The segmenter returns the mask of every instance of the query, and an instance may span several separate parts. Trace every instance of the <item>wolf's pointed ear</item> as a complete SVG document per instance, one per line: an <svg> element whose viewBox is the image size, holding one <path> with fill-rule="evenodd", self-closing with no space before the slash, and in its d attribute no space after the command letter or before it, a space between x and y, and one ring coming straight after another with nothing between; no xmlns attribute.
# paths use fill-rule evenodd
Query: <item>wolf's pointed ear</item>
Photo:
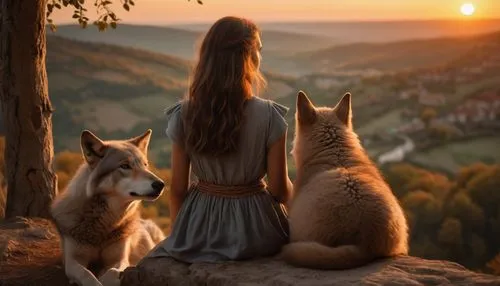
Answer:
<svg viewBox="0 0 500 286"><path fill-rule="evenodd" d="M93 167L104 157L106 149L106 144L94 134L88 130L84 130L81 134L81 149L85 159L88 164Z"/></svg>
<svg viewBox="0 0 500 286"><path fill-rule="evenodd" d="M338 103L334 108L334 111L338 119L349 128L352 128L352 120L351 99L351 93L347 92Z"/></svg>
<svg viewBox="0 0 500 286"><path fill-rule="evenodd" d="M297 120L301 123L306 124L311 124L315 122L316 118L316 111L314 106L307 96L304 91L299 91L297 96L296 105Z"/></svg>
<svg viewBox="0 0 500 286"><path fill-rule="evenodd" d="M146 132L141 135L128 140L128 142L136 146L147 156L147 153L152 131L151 129L147 129Z"/></svg>

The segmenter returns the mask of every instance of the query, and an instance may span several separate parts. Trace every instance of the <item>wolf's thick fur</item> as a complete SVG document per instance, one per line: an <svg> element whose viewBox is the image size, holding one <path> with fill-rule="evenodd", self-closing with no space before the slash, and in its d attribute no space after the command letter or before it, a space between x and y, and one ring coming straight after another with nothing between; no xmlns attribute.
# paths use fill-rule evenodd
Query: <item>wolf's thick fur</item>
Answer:
<svg viewBox="0 0 500 286"><path fill-rule="evenodd" d="M149 251L166 236L151 220L141 220L139 210L140 200L154 200L160 196L164 187L164 182L148 169L147 151L151 134L151 129L140 136L128 140L116 141L103 141L86 129L81 136L81 146L85 160L69 183L65 191L54 200L51 209L52 215L61 237L64 265L66 274L71 281L83 286L98 285L120 285L119 274L130 265L134 265Z"/></svg>
<svg viewBox="0 0 500 286"><path fill-rule="evenodd" d="M295 196L292 202L289 214L291 243L284 246L281 257L290 264L303 267L323 269L344 269L357 267L368 263L377 258L408 254L408 231L407 222L402 209L395 196L363 149L352 127L351 97L348 92L334 108L321 107L317 108L311 103L306 94L300 91L297 98L296 125L294 144L292 152L297 170L297 178L294 186Z"/></svg>

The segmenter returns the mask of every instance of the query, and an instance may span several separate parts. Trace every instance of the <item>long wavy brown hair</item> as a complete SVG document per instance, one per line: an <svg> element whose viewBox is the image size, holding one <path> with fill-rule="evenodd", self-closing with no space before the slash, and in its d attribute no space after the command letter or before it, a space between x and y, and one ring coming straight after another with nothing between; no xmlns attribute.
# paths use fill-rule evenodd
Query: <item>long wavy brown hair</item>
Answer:
<svg viewBox="0 0 500 286"><path fill-rule="evenodd" d="M200 47L198 62L194 69L192 80L187 97L187 108L184 119L185 127L185 141L187 149L197 153L217 156L233 152L238 149L243 118L244 103L253 95L252 90L254 86L257 91L266 83L259 69L260 32L256 24L249 20L236 17L224 17L215 22L205 36Z"/></svg>

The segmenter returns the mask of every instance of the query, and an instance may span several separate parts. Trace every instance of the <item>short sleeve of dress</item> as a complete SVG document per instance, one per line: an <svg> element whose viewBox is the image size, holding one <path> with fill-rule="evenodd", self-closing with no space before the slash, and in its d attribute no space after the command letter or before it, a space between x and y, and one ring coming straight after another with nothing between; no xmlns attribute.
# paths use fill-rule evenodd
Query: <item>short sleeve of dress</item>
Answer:
<svg viewBox="0 0 500 286"><path fill-rule="evenodd" d="M270 117L269 130L267 142L267 147L269 147L279 139L287 131L288 125L286 121L285 116L288 112L289 108L270 100Z"/></svg>
<svg viewBox="0 0 500 286"><path fill-rule="evenodd" d="M167 121L167 126L165 131L167 136L175 143L180 143L182 139L183 127L181 112L181 108L182 106L180 102L168 108L167 108L165 112Z"/></svg>

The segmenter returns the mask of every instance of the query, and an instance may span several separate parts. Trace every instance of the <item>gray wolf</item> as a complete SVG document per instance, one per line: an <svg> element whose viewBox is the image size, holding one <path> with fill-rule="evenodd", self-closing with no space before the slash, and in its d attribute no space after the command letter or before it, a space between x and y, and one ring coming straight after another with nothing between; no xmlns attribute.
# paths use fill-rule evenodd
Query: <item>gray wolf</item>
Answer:
<svg viewBox="0 0 500 286"><path fill-rule="evenodd" d="M166 237L153 221L140 219L140 200L154 201L162 194L165 183L148 169L147 151L152 132L149 128L144 134L127 140L114 140L104 141L86 129L81 134L81 148L85 160L69 183L66 189L56 197L51 207L51 214L61 236L65 272L70 281L82 286L99 285L119 285L121 272L127 267L135 264L157 244Z"/></svg>
<svg viewBox="0 0 500 286"><path fill-rule="evenodd" d="M398 201L385 181L362 147L352 125L351 94L347 92L335 107L315 107L304 92L299 91L296 102L295 133L292 151L297 170L297 176L294 185L294 197L289 209L290 233L290 243L284 246L279 256L289 264L300 267L323 269L345 269L359 267L378 258L408 254L408 227L404 213Z"/></svg>

